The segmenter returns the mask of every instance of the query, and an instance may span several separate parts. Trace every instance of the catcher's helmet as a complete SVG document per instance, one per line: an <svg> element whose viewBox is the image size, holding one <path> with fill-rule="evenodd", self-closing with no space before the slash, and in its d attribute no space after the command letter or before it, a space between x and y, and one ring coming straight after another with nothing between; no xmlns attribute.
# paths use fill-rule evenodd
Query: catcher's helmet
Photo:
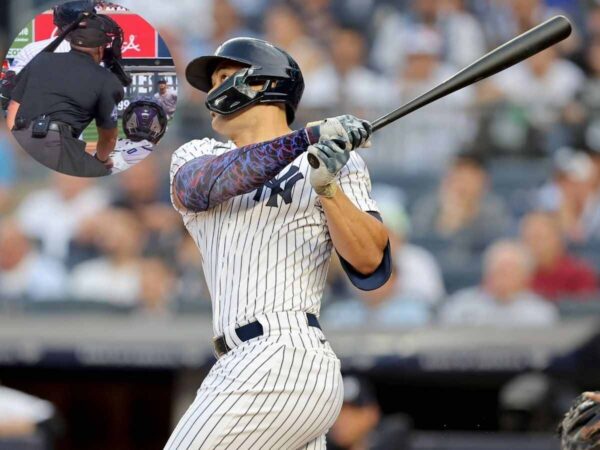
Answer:
<svg viewBox="0 0 600 450"><path fill-rule="evenodd" d="M224 115L232 114L250 105L258 103L285 103L288 124L292 122L304 89L304 80L298 64L287 52L265 41L253 38L242 37L229 40L217 48L214 55L196 58L186 67L186 78L191 85L204 92L209 92L212 87L211 77L218 64L225 61L233 62L247 66L230 77L207 97L206 104L210 110ZM258 92L249 86L263 83L263 88Z"/></svg>
<svg viewBox="0 0 600 450"><path fill-rule="evenodd" d="M558 429L559 434L561 441L561 450L600 450L600 403L599 403L585 394L581 394L575 401L570 409L565 415ZM600 396L600 391L595 393Z"/></svg>
<svg viewBox="0 0 600 450"><path fill-rule="evenodd" d="M124 112L122 118L123 130L128 139L135 141L147 140L154 144L158 143L166 131L168 122L166 113L161 105L153 97L139 97L131 102Z"/></svg>
<svg viewBox="0 0 600 450"><path fill-rule="evenodd" d="M81 13L86 12L93 14L95 13L95 0L76 0L53 6L53 19L54 25L60 29L64 28L78 19Z"/></svg>

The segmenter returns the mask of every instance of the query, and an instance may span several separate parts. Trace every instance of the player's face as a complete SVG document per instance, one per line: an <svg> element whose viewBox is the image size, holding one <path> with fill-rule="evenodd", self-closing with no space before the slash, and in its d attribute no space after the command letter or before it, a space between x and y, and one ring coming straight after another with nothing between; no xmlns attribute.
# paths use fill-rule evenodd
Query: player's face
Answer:
<svg viewBox="0 0 600 450"><path fill-rule="evenodd" d="M253 107L242 109L241 111L228 115L222 115L212 111L210 113L212 121L211 124L214 130L221 134L231 137L237 131L245 128L252 127L259 112L260 104ZM211 77L212 83L212 87L209 93L215 90L231 76L246 66L239 64L224 62L217 66ZM262 85L250 86L257 90L261 89Z"/></svg>

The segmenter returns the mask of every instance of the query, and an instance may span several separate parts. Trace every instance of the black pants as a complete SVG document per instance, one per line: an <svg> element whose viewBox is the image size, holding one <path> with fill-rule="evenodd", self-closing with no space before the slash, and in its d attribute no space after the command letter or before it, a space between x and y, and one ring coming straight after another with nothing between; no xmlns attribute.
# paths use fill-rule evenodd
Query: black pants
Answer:
<svg viewBox="0 0 600 450"><path fill-rule="evenodd" d="M100 162L90 155L85 150L86 143L73 137L69 131L68 127L61 128L61 132L55 131L48 131L46 138L35 138L31 136L31 127L12 131L15 138L24 149L36 160L47 167L56 171L69 175L84 177L97 177L109 175L111 172Z"/></svg>

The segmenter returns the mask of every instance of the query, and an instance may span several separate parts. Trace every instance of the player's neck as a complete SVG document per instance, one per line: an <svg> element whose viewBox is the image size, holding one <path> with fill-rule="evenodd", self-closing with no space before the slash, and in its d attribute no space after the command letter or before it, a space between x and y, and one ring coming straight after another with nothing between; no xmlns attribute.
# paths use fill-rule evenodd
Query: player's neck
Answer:
<svg viewBox="0 0 600 450"><path fill-rule="evenodd" d="M236 146L240 147L266 141L270 141L284 135L291 133L293 131L286 125L281 127L272 127L261 129L253 129L243 130L231 137Z"/></svg>
<svg viewBox="0 0 600 450"><path fill-rule="evenodd" d="M236 130L230 137L238 147L249 145L261 142L269 141L281 136L288 134L292 131L287 124L284 114L283 116L280 109L271 105L262 105L255 110L259 114L254 114L252 118L247 121L247 126Z"/></svg>

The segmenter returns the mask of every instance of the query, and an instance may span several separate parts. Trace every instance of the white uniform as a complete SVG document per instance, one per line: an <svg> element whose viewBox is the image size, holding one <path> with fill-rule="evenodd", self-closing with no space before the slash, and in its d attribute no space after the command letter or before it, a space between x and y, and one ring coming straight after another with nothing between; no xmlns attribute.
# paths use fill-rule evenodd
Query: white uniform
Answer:
<svg viewBox="0 0 600 450"><path fill-rule="evenodd" d="M336 418L342 403L342 388L339 362L320 329L307 326L306 312L318 315L332 249L332 244L322 207L310 184L308 158L303 154L262 187L250 193L235 197L205 212L196 213L180 209L186 227L198 246L203 258L203 268L212 300L214 334L224 336L231 351L217 361L200 388L196 399L179 423L167 445L166 449L232 448L325 449L325 434ZM340 187L356 206L363 211L378 211L370 196L370 181L366 166L358 154L353 152L348 163L338 175ZM171 168L171 184L178 169L187 162L203 155L218 155L236 148L232 142L224 143L209 139L190 141L173 154ZM234 331L239 326L258 320L264 328L264 336L242 343Z"/></svg>
<svg viewBox="0 0 600 450"><path fill-rule="evenodd" d="M22 49L20 51L14 59L10 69L11 70L18 74L30 61L56 38L50 38L48 39L35 42L29 44ZM53 53L62 53L69 52L71 49L70 43L64 40L63 40Z"/></svg>
<svg viewBox="0 0 600 450"><path fill-rule="evenodd" d="M153 144L146 140L144 140L137 142L127 139L119 139L115 147L115 150L109 155L113 160L113 167L110 173L115 174L124 171L137 164L151 154L153 150Z"/></svg>

